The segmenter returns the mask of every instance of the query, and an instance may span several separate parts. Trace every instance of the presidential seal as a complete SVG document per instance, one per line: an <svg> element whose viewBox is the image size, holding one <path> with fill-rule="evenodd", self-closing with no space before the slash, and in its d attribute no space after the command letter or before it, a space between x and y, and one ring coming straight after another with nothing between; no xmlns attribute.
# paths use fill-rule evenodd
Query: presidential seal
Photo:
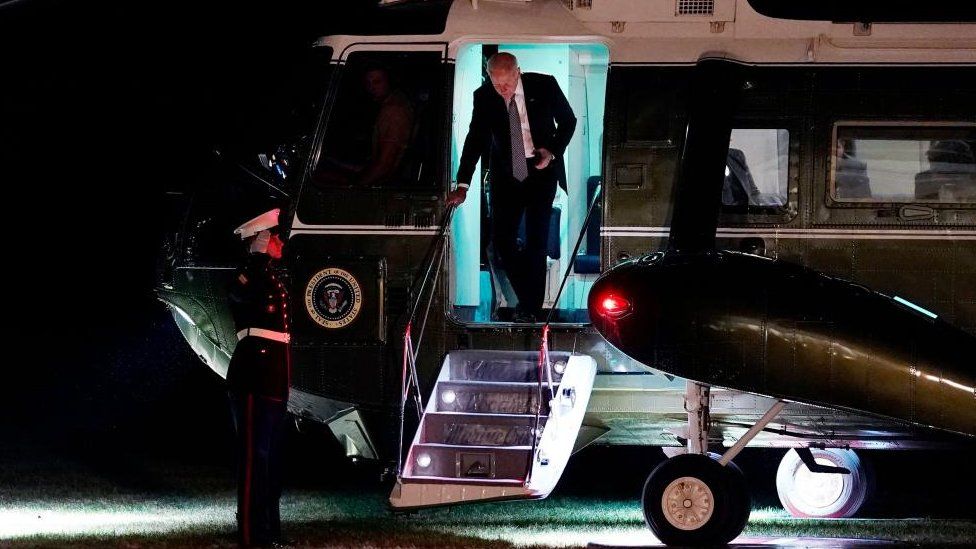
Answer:
<svg viewBox="0 0 976 549"><path fill-rule="evenodd" d="M328 268L318 271L309 281L305 290L305 306L308 313L315 322L328 329L342 328L354 321L359 314L362 303L362 291L359 283L353 275L343 269L335 268Z"/></svg>

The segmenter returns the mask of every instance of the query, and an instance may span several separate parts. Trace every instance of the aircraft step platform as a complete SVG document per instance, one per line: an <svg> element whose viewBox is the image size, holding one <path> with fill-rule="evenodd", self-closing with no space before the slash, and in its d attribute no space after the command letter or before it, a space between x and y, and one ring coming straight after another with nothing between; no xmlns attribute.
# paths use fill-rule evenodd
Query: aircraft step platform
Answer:
<svg viewBox="0 0 976 549"><path fill-rule="evenodd" d="M539 351L488 351L467 350L448 353L390 498L393 508L405 509L500 499L537 499L546 497L554 488L572 452L589 399L596 373L596 363L591 357L563 352L549 352L551 370L540 366Z"/></svg>

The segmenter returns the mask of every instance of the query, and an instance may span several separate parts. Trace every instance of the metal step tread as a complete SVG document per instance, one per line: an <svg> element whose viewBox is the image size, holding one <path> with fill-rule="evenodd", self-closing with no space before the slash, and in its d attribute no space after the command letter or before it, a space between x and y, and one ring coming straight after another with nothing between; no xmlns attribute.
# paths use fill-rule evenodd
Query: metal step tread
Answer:
<svg viewBox="0 0 976 549"><path fill-rule="evenodd" d="M494 412L490 413L468 412L442 411L428 411L424 416L436 416L451 417L470 416L474 419L479 418L496 418L517 419L521 418L533 420L536 418L536 414L518 414L500 413ZM539 418L541 422L546 419L548 415L540 414Z"/></svg>
<svg viewBox="0 0 976 549"><path fill-rule="evenodd" d="M408 476L404 475L400 477L400 482L414 484L454 484L495 486L499 485L516 486L521 486L526 482L522 479L500 479L443 477L433 476Z"/></svg>
<svg viewBox="0 0 976 549"><path fill-rule="evenodd" d="M506 357L519 359L524 358L538 357L538 349L530 350L480 349L464 349L451 351L451 355L462 358L473 357ZM574 354L572 351L558 350L553 350L548 353L553 357L568 357Z"/></svg>
<svg viewBox="0 0 976 549"><path fill-rule="evenodd" d="M456 385L469 386L473 388L484 388L494 386L525 388L534 388L538 386L539 382L493 381L469 380L452 380L446 380L438 381L438 385ZM558 387L561 382L553 380L553 387ZM548 388L549 383L543 380L543 389Z"/></svg>
<svg viewBox="0 0 976 549"><path fill-rule="evenodd" d="M513 451L532 451L532 446L501 446L471 445L473 446L441 443L422 442L412 445L416 449L422 448L453 449L457 449L469 451L476 450L488 452L500 450Z"/></svg>
<svg viewBox="0 0 976 549"><path fill-rule="evenodd" d="M546 378L546 374L539 368L537 352L514 351L466 351L450 352L445 360L445 367L441 374L444 381L489 381L512 382L537 382L539 377ZM558 353L549 355L554 362L568 362L571 353L565 353L565 358ZM553 378L558 380L562 374L554 373Z"/></svg>

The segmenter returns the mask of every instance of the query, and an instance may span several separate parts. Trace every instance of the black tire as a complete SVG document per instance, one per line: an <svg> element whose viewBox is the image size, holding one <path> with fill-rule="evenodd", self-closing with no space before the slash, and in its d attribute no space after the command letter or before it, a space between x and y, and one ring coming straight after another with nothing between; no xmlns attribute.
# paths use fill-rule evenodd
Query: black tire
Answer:
<svg viewBox="0 0 976 549"><path fill-rule="evenodd" d="M696 454L684 454L667 460L656 467L646 481L643 492L642 505L646 522L661 542L670 545L695 545L724 544L738 535L748 517L748 502L748 494L741 472L737 475L708 457ZM666 511L666 491L671 502ZM681 503L677 502L683 495L685 499Z"/></svg>
<svg viewBox="0 0 976 549"><path fill-rule="evenodd" d="M733 509L739 512L734 516L730 516L727 533L728 541L733 540L743 531L751 514L751 495L745 475L735 463L730 461L724 468L728 476L730 497L733 502ZM708 457L717 462L722 458L721 454L714 452L707 452Z"/></svg>
<svg viewBox="0 0 976 549"><path fill-rule="evenodd" d="M729 486L729 495L733 503L731 515L727 524L726 539L724 544L734 539L744 530L751 513L751 496L745 476L739 467L730 461L724 468L728 478Z"/></svg>

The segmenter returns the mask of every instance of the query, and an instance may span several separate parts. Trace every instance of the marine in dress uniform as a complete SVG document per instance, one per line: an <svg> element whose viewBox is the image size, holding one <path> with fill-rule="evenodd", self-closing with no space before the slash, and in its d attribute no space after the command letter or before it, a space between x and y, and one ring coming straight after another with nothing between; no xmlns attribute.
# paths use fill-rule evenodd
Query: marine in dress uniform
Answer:
<svg viewBox="0 0 976 549"><path fill-rule="evenodd" d="M281 452L285 432L290 375L289 339L286 288L273 269L274 262L281 257L283 243L279 236L271 231L278 226L279 209L273 209L253 219L234 230L248 243L250 253L244 265L237 271L230 288L230 304L237 331L238 343L230 362L227 378L237 439L238 508L237 512L238 538L243 545L270 545L280 541L280 507L282 459Z"/></svg>

